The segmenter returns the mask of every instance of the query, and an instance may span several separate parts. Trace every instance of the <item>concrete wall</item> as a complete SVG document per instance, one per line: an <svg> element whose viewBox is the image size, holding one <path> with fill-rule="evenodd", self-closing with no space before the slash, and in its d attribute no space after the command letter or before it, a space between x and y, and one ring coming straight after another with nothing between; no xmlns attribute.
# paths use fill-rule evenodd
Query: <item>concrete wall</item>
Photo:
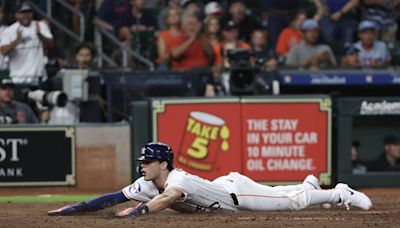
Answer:
<svg viewBox="0 0 400 228"><path fill-rule="evenodd" d="M76 187L80 190L94 191L113 190L118 189L130 184L131 180L131 134L129 125L95 125L89 126L81 125L76 128Z"/></svg>

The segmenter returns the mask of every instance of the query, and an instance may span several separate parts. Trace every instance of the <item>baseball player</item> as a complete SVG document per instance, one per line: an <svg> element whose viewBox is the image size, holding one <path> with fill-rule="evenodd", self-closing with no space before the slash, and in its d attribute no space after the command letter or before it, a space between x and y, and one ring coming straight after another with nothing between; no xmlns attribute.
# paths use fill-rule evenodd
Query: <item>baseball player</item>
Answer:
<svg viewBox="0 0 400 228"><path fill-rule="evenodd" d="M132 184L117 192L104 195L91 200L49 211L47 215L69 215L98 210L131 200L136 205L116 213L116 217L136 217L159 212L165 209L170 208L177 211L186 212L211 211L230 210L230 211L245 210L270 211L275 210L299 210L312 205L337 203L346 205L348 210L350 204L363 210L369 210L372 206L370 199L363 193L354 190L345 184L337 184L334 189L321 190L316 177L309 175L302 184L272 187L259 184L247 177L236 172L232 172L213 181L206 180L173 167L173 151L166 143L147 143L143 148L139 157L141 177Z"/></svg>

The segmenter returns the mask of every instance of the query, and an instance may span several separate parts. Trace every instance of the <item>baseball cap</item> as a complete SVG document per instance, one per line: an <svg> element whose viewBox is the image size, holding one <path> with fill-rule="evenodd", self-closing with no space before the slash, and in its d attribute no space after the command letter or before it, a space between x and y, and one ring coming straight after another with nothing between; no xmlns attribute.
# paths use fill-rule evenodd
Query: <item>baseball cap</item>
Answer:
<svg viewBox="0 0 400 228"><path fill-rule="evenodd" d="M303 29L301 30L305 30L318 29L319 27L318 22L316 20L310 19L306 19L302 24L301 28Z"/></svg>
<svg viewBox="0 0 400 228"><path fill-rule="evenodd" d="M16 10L18 13L25 12L31 12L32 10L32 9L31 5L27 2L24 2L22 3L18 5L17 4Z"/></svg>
<svg viewBox="0 0 400 228"><path fill-rule="evenodd" d="M393 144L391 145L396 144L400 144L400 138L395 135L391 134L390 135L386 135L384 138L383 143L384 145Z"/></svg>
<svg viewBox="0 0 400 228"><path fill-rule="evenodd" d="M195 0L181 0L180 3L181 7L184 8L189 4L192 3L197 3L197 1Z"/></svg>
<svg viewBox="0 0 400 228"><path fill-rule="evenodd" d="M223 30L238 29L238 25L233 21L231 20L229 21L224 25Z"/></svg>
<svg viewBox="0 0 400 228"><path fill-rule="evenodd" d="M360 22L358 27L358 31L360 32L370 29L377 30L378 28L377 24L376 23L372 21L365 20L361 22Z"/></svg>
<svg viewBox="0 0 400 228"><path fill-rule="evenodd" d="M214 1L207 3L204 9L206 15L217 14L218 14L222 13L222 9L218 3Z"/></svg>
<svg viewBox="0 0 400 228"><path fill-rule="evenodd" d="M11 78L7 77L6 78L2 78L0 81L0 88L12 87L13 89L15 86L15 85L12 80Z"/></svg>

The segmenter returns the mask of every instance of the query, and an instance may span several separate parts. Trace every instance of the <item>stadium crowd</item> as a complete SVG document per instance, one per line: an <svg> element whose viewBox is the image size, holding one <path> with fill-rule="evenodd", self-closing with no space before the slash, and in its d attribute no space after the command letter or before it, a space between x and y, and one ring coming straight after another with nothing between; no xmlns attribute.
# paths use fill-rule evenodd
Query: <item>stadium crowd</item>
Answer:
<svg viewBox="0 0 400 228"><path fill-rule="evenodd" d="M398 57L397 40L399 35L397 24L400 5L398 0L288 0L274 1L270 0L260 1L227 0L223 1L177 0L164 1L160 0L146 1L142 0L102 0L98 4L95 15L86 15L97 26L114 34L124 45L155 62L160 70L174 70L181 71L195 68L210 67L223 65L226 49L233 48L249 49L252 54L252 63L269 70L279 67L298 67L310 69L339 66L352 68L361 67L384 67L397 62L392 56ZM58 37L53 37L48 20L33 20L33 9L27 4L19 4L15 9L14 21L8 28L4 15L4 9L0 7L0 46L1 50L0 69L10 69L10 75L16 83L31 82L32 78L40 76L46 79L46 73L40 65L54 66L58 69L78 64L68 61L73 55L71 49L60 48L57 42ZM70 16L68 24L74 31L78 30L75 16ZM31 59L30 54L39 57L34 60L35 67L31 67L24 63ZM24 46L26 41L36 47L24 49L25 54L18 48ZM32 1L40 7L46 9L46 1ZM34 33L38 34L39 39L22 39ZM67 1L79 9L81 1ZM93 37L88 36L87 42L93 42ZM152 46L153 52L145 51ZM44 58L37 53L45 52ZM21 80L22 75L29 81ZM23 72L29 68L32 72ZM72 46L81 45L76 42ZM18 51L12 53L15 47Z"/></svg>
<svg viewBox="0 0 400 228"><path fill-rule="evenodd" d="M66 68L79 69L96 69L96 62L100 57L96 55L93 32L94 27L103 29L114 35L122 43L122 47L131 49L156 64L156 70L188 71L197 68L212 68L213 76L209 81L211 86L207 86L205 95L214 96L219 94L215 89L215 82L232 66L227 57L230 49L248 50L250 64L266 71L274 71L280 68L301 68L310 70L335 67L350 68L375 67L386 67L398 64L397 58L400 54L397 41L400 33L397 27L400 10L400 0L262 0L222 0L218 1L202 0L120 0L87 1L66 0L71 6L83 12L87 20L85 42L59 42L66 39L47 18L40 18L34 14L35 6L44 11L48 10L46 0L33 1L2 1L3 5L0 9L0 70L5 70L15 84L26 84L37 87L48 88L52 86L52 79L60 69ZM60 20L73 31L79 31L76 15L67 13ZM132 70L138 69L131 57L128 61ZM63 8L57 7L55 15L64 14ZM103 42L105 50L110 43ZM113 52L121 51L114 48L109 48Z"/></svg>

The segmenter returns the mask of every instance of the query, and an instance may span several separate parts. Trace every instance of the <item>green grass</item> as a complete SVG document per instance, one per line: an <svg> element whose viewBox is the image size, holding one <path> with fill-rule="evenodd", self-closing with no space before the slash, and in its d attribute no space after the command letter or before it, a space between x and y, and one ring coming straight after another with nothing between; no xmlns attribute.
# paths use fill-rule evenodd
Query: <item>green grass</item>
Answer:
<svg viewBox="0 0 400 228"><path fill-rule="evenodd" d="M4 197L0 197L0 203L40 203L59 202L78 202L90 199L97 196L98 195L37 195L35 196L16 196Z"/></svg>

